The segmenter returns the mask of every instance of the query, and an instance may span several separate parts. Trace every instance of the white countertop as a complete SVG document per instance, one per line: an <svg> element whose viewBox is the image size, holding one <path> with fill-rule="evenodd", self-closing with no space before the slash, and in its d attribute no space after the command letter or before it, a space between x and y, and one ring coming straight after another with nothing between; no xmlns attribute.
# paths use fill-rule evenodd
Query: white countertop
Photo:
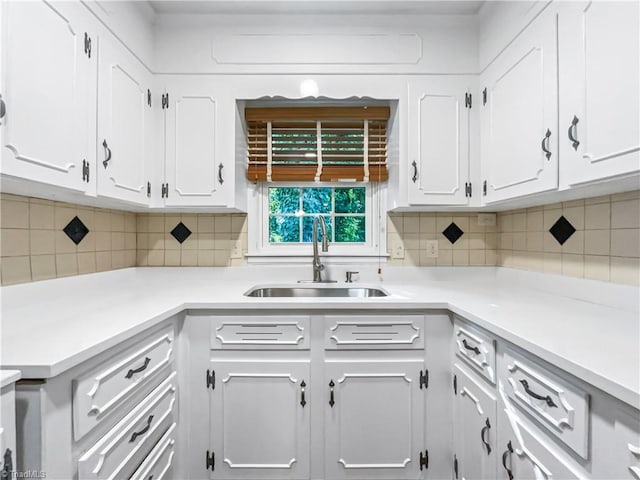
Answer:
<svg viewBox="0 0 640 480"><path fill-rule="evenodd" d="M254 285L269 283L290 283L309 276L308 266L279 267L263 265L231 268L134 268L0 288L2 319L0 323L0 368L20 369L24 378L51 378L134 335L186 309L239 309L243 310L292 309L448 309L627 403L640 409L640 323L638 308L640 291L636 288L500 268L425 268L385 267L383 276L377 276L373 265L360 266L362 282L382 287L392 295L380 298L322 298L248 298L242 294Z"/></svg>
<svg viewBox="0 0 640 480"><path fill-rule="evenodd" d="M16 382L21 378L21 372L17 370L0 370L0 388L4 388L6 386Z"/></svg>

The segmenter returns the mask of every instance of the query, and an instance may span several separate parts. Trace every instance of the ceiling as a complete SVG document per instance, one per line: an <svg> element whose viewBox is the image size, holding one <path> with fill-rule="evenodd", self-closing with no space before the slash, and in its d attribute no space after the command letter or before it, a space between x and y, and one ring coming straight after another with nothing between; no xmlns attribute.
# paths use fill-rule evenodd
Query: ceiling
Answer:
<svg viewBox="0 0 640 480"><path fill-rule="evenodd" d="M477 13L484 1L452 0L445 1L437 0L181 0L149 0L148 3L157 14L281 14L285 13L296 14L388 14L421 14L472 15Z"/></svg>

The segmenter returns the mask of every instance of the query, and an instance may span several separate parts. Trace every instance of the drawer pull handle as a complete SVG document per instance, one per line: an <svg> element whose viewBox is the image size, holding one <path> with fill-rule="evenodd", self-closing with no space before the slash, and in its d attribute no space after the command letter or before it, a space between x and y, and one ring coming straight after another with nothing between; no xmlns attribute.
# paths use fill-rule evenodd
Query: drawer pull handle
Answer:
<svg viewBox="0 0 640 480"><path fill-rule="evenodd" d="M330 390L330 396L329 405L330 405L332 409L335 404L334 397L334 390L335 384L333 380L331 380L329 384Z"/></svg>
<svg viewBox="0 0 640 480"><path fill-rule="evenodd" d="M130 443L134 442L138 436L141 436L145 434L149 429L151 425L154 416L150 415L147 420L147 423L145 427L141 430L137 432L133 432L130 439Z"/></svg>
<svg viewBox="0 0 640 480"><path fill-rule="evenodd" d="M130 379L135 373L139 373L145 370L148 366L150 362L151 361L149 357L145 357L145 360L143 365L142 366L135 369L130 369L127 373L125 377L125 378Z"/></svg>
<svg viewBox="0 0 640 480"><path fill-rule="evenodd" d="M482 442L485 446L487 450L487 455L490 455L491 451L491 447L487 440L485 440L485 432L487 432L490 430L491 426L488 418L487 417L485 425L481 430L481 440Z"/></svg>
<svg viewBox="0 0 640 480"><path fill-rule="evenodd" d="M0 474L0 478L3 480L8 480L13 478L14 473L13 468L12 451L8 448L4 451L3 457L4 465Z"/></svg>
<svg viewBox="0 0 640 480"><path fill-rule="evenodd" d="M552 153L549 149L550 137L552 134L551 132L548 128L547 130L543 139L542 138L541 147L547 160L549 160L552 154Z"/></svg>
<svg viewBox="0 0 640 480"><path fill-rule="evenodd" d="M476 346L471 346L467 343L466 339L463 339L462 342L465 349L472 351L477 355L481 354L480 353L480 351L478 347Z"/></svg>
<svg viewBox="0 0 640 480"><path fill-rule="evenodd" d="M222 171L224 167L224 166L221 162L218 167L218 180L221 185L225 182L224 181L222 174Z"/></svg>
<svg viewBox="0 0 640 480"><path fill-rule="evenodd" d="M418 176L418 172L416 160L412 162L413 171L412 182L415 183L416 183Z"/></svg>
<svg viewBox="0 0 640 480"><path fill-rule="evenodd" d="M502 458L502 464L508 475L509 480L513 480L513 475L512 471L506 464L507 458L513 451L513 450L511 442L510 440L507 445L507 450L503 453Z"/></svg>
<svg viewBox="0 0 640 480"><path fill-rule="evenodd" d="M569 139L572 143L572 147L576 150L580 143L577 139L576 137L577 133L577 125L579 121L578 117L574 115L573 119L570 126L568 130L568 137Z"/></svg>
<svg viewBox="0 0 640 480"><path fill-rule="evenodd" d="M555 404L550 396L544 396L540 395L529 389L528 381L524 380L520 380L520 382L523 386L526 393L530 396L536 399L545 401L549 407L556 407L557 409L557 405Z"/></svg>
<svg viewBox="0 0 640 480"><path fill-rule="evenodd" d="M105 150L106 157L103 161L103 165L105 169L107 168L112 156L112 154L111 150L108 146L106 139L104 139L102 144Z"/></svg>
<svg viewBox="0 0 640 480"><path fill-rule="evenodd" d="M300 403L303 408L304 408L307 402L306 403L305 396L305 390L306 384L304 380L302 380L300 385L301 389L301 399Z"/></svg>

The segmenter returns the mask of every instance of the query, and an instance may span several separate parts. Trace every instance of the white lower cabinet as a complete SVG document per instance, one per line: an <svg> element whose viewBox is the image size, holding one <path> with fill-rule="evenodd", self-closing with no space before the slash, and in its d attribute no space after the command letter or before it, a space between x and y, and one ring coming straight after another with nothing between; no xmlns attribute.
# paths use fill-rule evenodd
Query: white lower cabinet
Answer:
<svg viewBox="0 0 640 480"><path fill-rule="evenodd" d="M308 403L309 361L215 361L211 362L211 377L210 407L212 452L206 452L213 467L211 479L290 479L303 480L309 478L310 464L310 407Z"/></svg>
<svg viewBox="0 0 640 480"><path fill-rule="evenodd" d="M0 379L3 384L0 389L0 477L3 480L13 478L17 470L16 461L16 422L15 399L15 382L19 377L18 371L0 371Z"/></svg>
<svg viewBox="0 0 640 480"><path fill-rule="evenodd" d="M424 431L425 391L420 377L424 370L424 362L419 360L409 361L392 361L326 362L325 369L324 395L325 427L325 473L327 479L386 479L393 480L422 478L420 457L425 458L424 447Z"/></svg>
<svg viewBox="0 0 640 480"><path fill-rule="evenodd" d="M454 364L454 408L453 429L454 455L454 478L467 480L478 479L494 479L496 475L496 460L497 456L496 437L497 424L496 419L496 399L492 386L483 385L483 381L473 373L467 372L461 365Z"/></svg>

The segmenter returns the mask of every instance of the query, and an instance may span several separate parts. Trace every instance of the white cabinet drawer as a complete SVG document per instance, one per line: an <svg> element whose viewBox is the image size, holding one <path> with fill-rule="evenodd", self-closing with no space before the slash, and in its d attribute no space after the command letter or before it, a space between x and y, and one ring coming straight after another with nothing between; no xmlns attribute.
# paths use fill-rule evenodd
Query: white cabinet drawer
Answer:
<svg viewBox="0 0 640 480"><path fill-rule="evenodd" d="M499 377L508 396L513 402L535 419L548 431L554 435L585 459L588 459L589 415L589 397L587 393L566 380L552 373L540 364L522 356L509 349L505 349L501 359Z"/></svg>
<svg viewBox="0 0 640 480"><path fill-rule="evenodd" d="M424 349L424 315L373 315L326 315L325 320L325 349L331 349Z"/></svg>
<svg viewBox="0 0 640 480"><path fill-rule="evenodd" d="M176 423L173 423L144 461L129 480L160 480L173 478L173 472L172 467L175 454L176 433Z"/></svg>
<svg viewBox="0 0 640 480"><path fill-rule="evenodd" d="M85 453L81 457L78 461L79 479L100 479L127 478L141 461L149 452L162 434L173 424L176 417L176 406L177 374L174 372L159 386L134 410Z"/></svg>
<svg viewBox="0 0 640 480"><path fill-rule="evenodd" d="M241 349L245 348L276 349L309 349L309 330L310 320L308 316L270 315L263 316L217 317L212 318L211 343L211 349Z"/></svg>
<svg viewBox="0 0 640 480"><path fill-rule="evenodd" d="M142 340L135 346L117 355L111 360L101 365L73 381L74 390L73 397L73 408L74 438L78 440L104 419L108 415L124 400L140 389L158 372L169 365L172 359L174 343L174 331L173 326L162 330Z"/></svg>
<svg viewBox="0 0 640 480"><path fill-rule="evenodd" d="M458 356L464 360L479 373L492 383L496 382L496 368L495 341L485 334L467 324L456 319L454 326L454 350Z"/></svg>

